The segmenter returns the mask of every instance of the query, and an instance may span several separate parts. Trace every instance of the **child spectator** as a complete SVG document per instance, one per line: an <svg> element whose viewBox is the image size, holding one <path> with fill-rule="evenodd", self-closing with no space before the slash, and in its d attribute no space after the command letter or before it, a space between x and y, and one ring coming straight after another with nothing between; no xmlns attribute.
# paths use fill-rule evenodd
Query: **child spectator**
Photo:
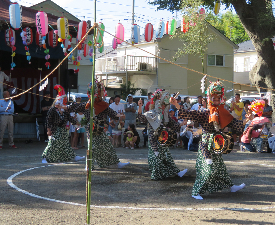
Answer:
<svg viewBox="0 0 275 225"><path fill-rule="evenodd" d="M120 141L119 142L119 137L121 137L122 131L122 127L124 126L124 122L119 119L120 120L111 120L109 125L112 127L112 133L113 139L113 143L112 143L114 147L119 147Z"/></svg>
<svg viewBox="0 0 275 225"><path fill-rule="evenodd" d="M134 145L133 138L134 135L132 131L127 131L126 134L127 135L125 144L125 148L129 148L130 147L132 149L134 149Z"/></svg>

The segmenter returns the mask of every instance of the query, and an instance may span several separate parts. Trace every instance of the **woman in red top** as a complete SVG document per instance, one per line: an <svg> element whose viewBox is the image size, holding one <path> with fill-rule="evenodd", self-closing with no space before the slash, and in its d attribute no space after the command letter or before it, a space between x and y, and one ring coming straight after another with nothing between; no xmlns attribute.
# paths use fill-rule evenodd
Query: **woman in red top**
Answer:
<svg viewBox="0 0 275 225"><path fill-rule="evenodd" d="M259 139L260 142L261 140L260 136L264 127L264 124L255 124L253 125L249 125L246 130L245 130L241 139L242 145L245 149L251 152L256 152L256 147L253 142L251 145L251 140L252 138ZM256 142L257 144L257 141Z"/></svg>

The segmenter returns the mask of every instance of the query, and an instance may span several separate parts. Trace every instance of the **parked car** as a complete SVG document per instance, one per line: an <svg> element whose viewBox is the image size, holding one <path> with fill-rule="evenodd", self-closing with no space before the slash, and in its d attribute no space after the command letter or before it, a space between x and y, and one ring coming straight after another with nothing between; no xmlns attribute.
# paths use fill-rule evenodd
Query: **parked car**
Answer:
<svg viewBox="0 0 275 225"><path fill-rule="evenodd" d="M81 93L79 93L71 92L67 94L68 101L71 102L75 101L76 97L74 96L79 95L81 96L81 102L87 102L88 100L89 99L87 94Z"/></svg>

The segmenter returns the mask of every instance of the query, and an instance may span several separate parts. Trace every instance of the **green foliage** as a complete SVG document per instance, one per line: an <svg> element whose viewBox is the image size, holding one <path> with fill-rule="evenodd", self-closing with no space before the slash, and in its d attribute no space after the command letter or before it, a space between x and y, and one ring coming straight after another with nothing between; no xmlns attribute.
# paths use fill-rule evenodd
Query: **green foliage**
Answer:
<svg viewBox="0 0 275 225"><path fill-rule="evenodd" d="M226 13L219 15L208 14L206 18L206 22L207 20L211 25L217 29L224 35L236 44L237 44L241 43L250 39L243 26L239 19L238 15L234 14L230 11L227 11Z"/></svg>
<svg viewBox="0 0 275 225"><path fill-rule="evenodd" d="M134 95L138 90L141 90L141 95L147 95L147 91L143 89L138 88L134 88L134 84L132 84L129 80L128 83L128 89L126 85L127 84L121 84L120 87L122 88L121 92L121 96L123 99L127 99L125 98L130 94Z"/></svg>
<svg viewBox="0 0 275 225"><path fill-rule="evenodd" d="M200 13L202 2L201 0L186 0L182 5L182 11L184 20L186 24L186 29L189 29L184 33L178 30L176 34L173 38L178 38L184 43L178 50L174 58L175 60L183 55L188 54L198 55L202 61L202 67L203 65L203 61L208 48L208 44L214 40L215 36L208 31L208 24L205 20L206 14L204 13Z"/></svg>

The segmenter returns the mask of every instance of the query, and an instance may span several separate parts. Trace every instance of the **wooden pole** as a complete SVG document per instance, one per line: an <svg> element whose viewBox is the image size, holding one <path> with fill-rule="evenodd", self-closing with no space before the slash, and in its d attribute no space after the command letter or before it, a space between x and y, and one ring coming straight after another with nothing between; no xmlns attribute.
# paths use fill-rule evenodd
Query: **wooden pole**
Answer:
<svg viewBox="0 0 275 225"><path fill-rule="evenodd" d="M92 157L92 149L93 129L93 118L94 94L95 74L95 64L96 48L95 43L96 45L96 34L97 30L98 29L94 28L93 43L93 64L92 75L92 79L91 98L90 118L90 134L89 149L87 153L87 177L86 190L86 194L87 200L86 198L87 218L87 224L90 224L90 215L91 209L90 211L91 199L91 185ZM96 23L96 0L94 0L94 23Z"/></svg>

